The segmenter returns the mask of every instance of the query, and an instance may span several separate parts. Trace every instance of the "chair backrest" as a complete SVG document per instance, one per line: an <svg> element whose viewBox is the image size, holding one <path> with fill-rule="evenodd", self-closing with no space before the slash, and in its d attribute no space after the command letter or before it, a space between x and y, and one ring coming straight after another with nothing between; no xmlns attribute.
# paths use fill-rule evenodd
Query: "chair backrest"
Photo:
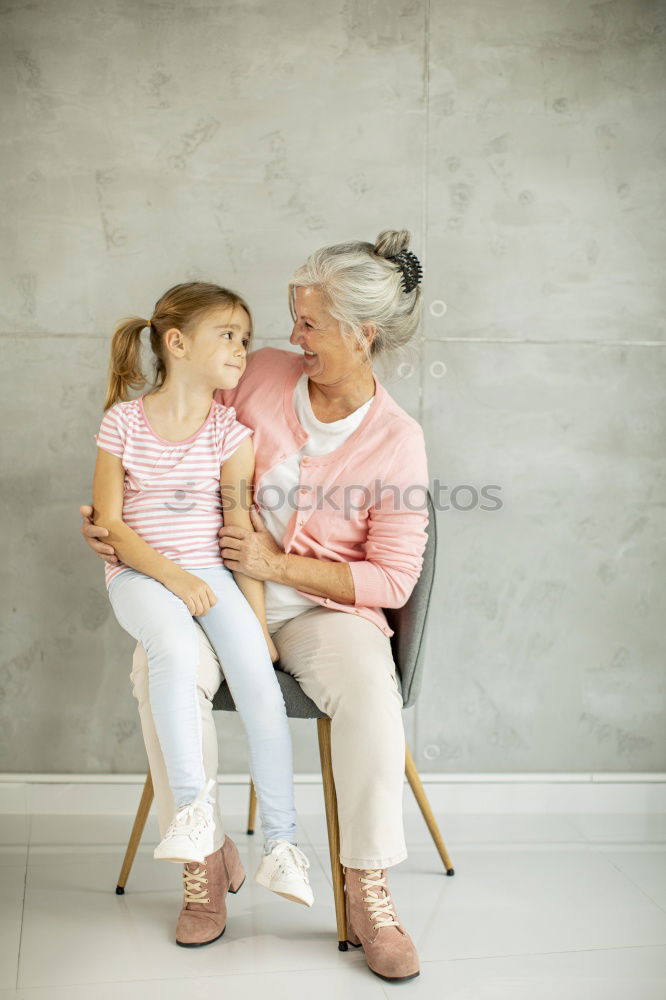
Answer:
<svg viewBox="0 0 666 1000"><path fill-rule="evenodd" d="M424 647L425 633L436 562L437 535L435 510L432 498L428 491L427 505L428 509L427 543L424 552L421 574L407 602L403 607L395 609L384 609L390 627L395 631L391 639L393 656L400 675L404 708L410 707L416 700L420 690L424 663Z"/></svg>

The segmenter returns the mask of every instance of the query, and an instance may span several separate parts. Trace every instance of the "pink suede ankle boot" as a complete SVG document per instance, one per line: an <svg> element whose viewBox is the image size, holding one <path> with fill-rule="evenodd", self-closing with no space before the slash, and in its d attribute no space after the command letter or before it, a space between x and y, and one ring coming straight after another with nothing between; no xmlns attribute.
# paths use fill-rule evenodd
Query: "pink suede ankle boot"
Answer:
<svg viewBox="0 0 666 1000"><path fill-rule="evenodd" d="M184 887L184 900L176 928L176 943L185 947L196 947L215 941L224 933L227 919L226 892L237 893L245 879L245 872L235 843L227 835L221 848L206 857L204 863L190 861L184 865L183 875Z"/></svg>
<svg viewBox="0 0 666 1000"><path fill-rule="evenodd" d="M418 976L420 972L418 954L411 938L398 920L387 884L387 869L360 870L344 867L347 929L347 941L355 947L363 946L366 961L372 972L386 980L406 980Z"/></svg>

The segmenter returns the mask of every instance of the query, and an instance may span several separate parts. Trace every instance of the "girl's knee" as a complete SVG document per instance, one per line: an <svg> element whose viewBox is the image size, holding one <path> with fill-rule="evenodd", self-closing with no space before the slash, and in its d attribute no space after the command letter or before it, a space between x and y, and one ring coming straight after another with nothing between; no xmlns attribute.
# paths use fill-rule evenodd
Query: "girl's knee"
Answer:
<svg viewBox="0 0 666 1000"><path fill-rule="evenodd" d="M213 699L223 678L219 662L203 631L197 626L198 641L193 652L190 650L178 664L179 671L183 664L188 661L193 663L193 679L197 687L209 701ZM130 675L132 686L132 692L137 701L147 697L149 681L151 674L147 652L143 644L139 641L134 650Z"/></svg>
<svg viewBox="0 0 666 1000"><path fill-rule="evenodd" d="M250 725L263 732L283 731L286 720L286 706L279 685L277 691L263 690L253 695L251 706L244 707L241 713Z"/></svg>

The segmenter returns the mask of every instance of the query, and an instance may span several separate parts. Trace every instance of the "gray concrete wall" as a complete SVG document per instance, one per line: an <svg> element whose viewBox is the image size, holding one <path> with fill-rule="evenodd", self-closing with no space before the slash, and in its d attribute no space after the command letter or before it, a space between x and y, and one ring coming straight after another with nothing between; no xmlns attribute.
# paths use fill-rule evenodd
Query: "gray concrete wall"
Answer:
<svg viewBox="0 0 666 1000"><path fill-rule="evenodd" d="M432 475L450 504L454 487L498 487L502 508L484 511L469 490L457 489L454 505L438 512L439 562L421 703L404 714L408 734L420 771L651 771L665 768L664 753L664 342L664 4L643 0L600 3L539 0L266 2L5 0L0 7L3 172L0 299L2 340L3 522L0 772L119 772L144 770L145 755L128 678L133 642L114 620L103 584L103 568L80 540L78 506L89 499L110 332L121 315L146 312L167 286L190 277L217 280L242 290L255 308L260 344L286 345L290 329L285 287L292 271L314 248L348 238L373 239L383 227L408 227L425 265L424 334L388 389L425 427ZM241 724L228 714L218 716L222 771L244 770L247 761ZM318 770L314 724L293 723L297 771Z"/></svg>

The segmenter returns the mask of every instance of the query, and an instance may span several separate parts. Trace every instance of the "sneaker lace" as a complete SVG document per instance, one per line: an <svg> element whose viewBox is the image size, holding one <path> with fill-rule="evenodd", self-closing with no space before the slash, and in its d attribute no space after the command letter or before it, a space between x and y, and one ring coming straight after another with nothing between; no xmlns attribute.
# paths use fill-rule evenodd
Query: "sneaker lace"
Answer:
<svg viewBox="0 0 666 1000"><path fill-rule="evenodd" d="M194 800L178 809L173 820L169 826L165 837L175 833L188 835L195 838L201 836L205 828L213 822L212 804L206 798L214 782L210 779Z"/></svg>
<svg viewBox="0 0 666 1000"><path fill-rule="evenodd" d="M276 859L276 867L281 874L289 874L289 869L296 865L305 879L308 880L307 872L310 867L310 863L305 855L297 846L286 841L281 847Z"/></svg>
<svg viewBox="0 0 666 1000"><path fill-rule="evenodd" d="M190 803L178 810L168 829L166 836L175 833L197 837L201 835L206 826L212 822L212 812L211 808L196 802Z"/></svg>
<svg viewBox="0 0 666 1000"><path fill-rule="evenodd" d="M197 902L200 903L210 903L208 896L207 879L203 877L207 874L207 868L196 863L192 870L186 864L183 869L184 891L184 900L185 904Z"/></svg>
<svg viewBox="0 0 666 1000"><path fill-rule="evenodd" d="M361 876L359 880L363 886L366 894L363 898L374 924L377 928L385 926L400 926L397 917L386 881L386 875L382 875L383 869L377 870L365 870L365 877Z"/></svg>

